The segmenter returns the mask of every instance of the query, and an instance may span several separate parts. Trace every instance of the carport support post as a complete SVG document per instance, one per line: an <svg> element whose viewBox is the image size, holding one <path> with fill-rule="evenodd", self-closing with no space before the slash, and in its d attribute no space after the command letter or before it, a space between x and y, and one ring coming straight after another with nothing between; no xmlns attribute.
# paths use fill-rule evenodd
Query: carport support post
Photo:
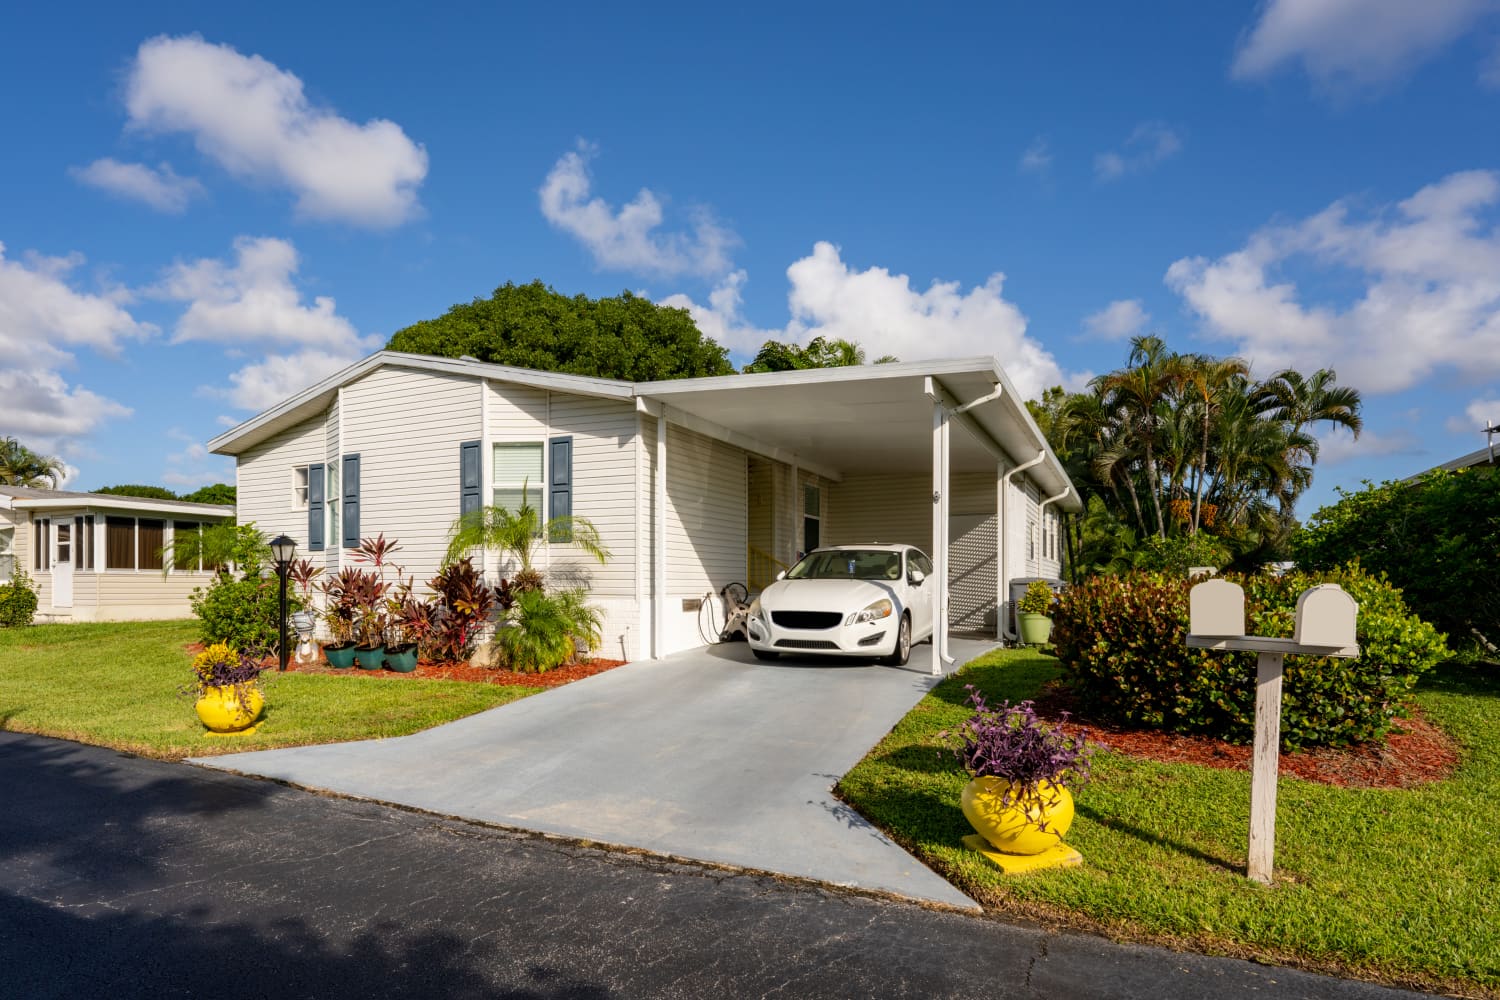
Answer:
<svg viewBox="0 0 1500 1000"><path fill-rule="evenodd" d="M667 421L666 406L662 405L657 416L656 459L654 490L653 601L653 615L652 636L653 658L661 658L666 652L665 634L667 589L666 573L667 551L666 527L667 483Z"/></svg>
<svg viewBox="0 0 1500 1000"><path fill-rule="evenodd" d="M949 457L948 412L942 401L934 395L933 438L933 518L932 527L934 575L933 602L932 663L931 670L932 676L942 676L947 643L948 568L948 461Z"/></svg>

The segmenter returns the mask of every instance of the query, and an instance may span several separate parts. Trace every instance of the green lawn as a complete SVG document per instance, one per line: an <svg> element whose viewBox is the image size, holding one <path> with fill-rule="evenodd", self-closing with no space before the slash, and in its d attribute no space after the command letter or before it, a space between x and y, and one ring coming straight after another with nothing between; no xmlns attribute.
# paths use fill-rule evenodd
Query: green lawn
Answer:
<svg viewBox="0 0 1500 1000"><path fill-rule="evenodd" d="M191 677L191 657L183 647L196 640L196 621L45 625L21 629L0 629L0 729L60 737L165 759L320 743L405 735L533 694L543 689L433 680L394 680L370 677L267 672L265 688L267 708L256 734L231 737L207 737L190 701L176 694Z"/></svg>
<svg viewBox="0 0 1500 1000"><path fill-rule="evenodd" d="M1500 674L1455 664L1444 666L1418 692L1422 709L1464 747L1463 761L1454 779L1415 790L1350 790L1283 778L1279 785L1276 856L1277 886L1265 888L1245 879L1249 773L1151 762L1108 753L1096 754L1094 780L1077 793L1078 816L1067 840L1085 855L1082 867L1008 878L958 842L970 830L957 805L966 776L935 736L966 719L964 683L973 683L994 700L1031 698L1058 670L1052 657L1021 651L996 651L940 684L839 784L840 795L903 845L995 912L1102 930L1112 936L1298 964L1410 985L1500 994L1500 753Z"/></svg>

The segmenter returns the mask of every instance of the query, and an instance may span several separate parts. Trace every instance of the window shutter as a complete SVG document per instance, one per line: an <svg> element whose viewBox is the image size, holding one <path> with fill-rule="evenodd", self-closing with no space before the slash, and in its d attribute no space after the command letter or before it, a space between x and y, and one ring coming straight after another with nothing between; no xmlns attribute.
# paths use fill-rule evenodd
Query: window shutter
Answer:
<svg viewBox="0 0 1500 1000"><path fill-rule="evenodd" d="M357 548L360 544L360 454L342 456L342 543L344 548Z"/></svg>
<svg viewBox="0 0 1500 1000"><path fill-rule="evenodd" d="M313 464L308 469L308 545L309 551L323 551L325 547L325 467L321 464Z"/></svg>
<svg viewBox="0 0 1500 1000"><path fill-rule="evenodd" d="M573 512L572 437L553 437L549 442L549 520L571 517ZM571 531L562 531L554 535L551 541L568 542L572 540Z"/></svg>
<svg viewBox="0 0 1500 1000"><path fill-rule="evenodd" d="M481 505L482 472L481 463L481 441L471 441L460 443L460 515L466 515L478 510Z"/></svg>

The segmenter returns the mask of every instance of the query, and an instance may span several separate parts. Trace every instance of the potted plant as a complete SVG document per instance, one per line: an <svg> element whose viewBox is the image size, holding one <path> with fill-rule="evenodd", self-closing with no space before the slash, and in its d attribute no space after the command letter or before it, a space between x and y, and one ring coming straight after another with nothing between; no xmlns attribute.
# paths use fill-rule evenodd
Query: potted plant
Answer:
<svg viewBox="0 0 1500 1000"><path fill-rule="evenodd" d="M386 645L385 660L387 668L397 672L413 672L416 668L420 649L429 643L437 628L438 608L434 601L417 601L410 594L410 580L399 587L402 592L398 600L393 598L389 605L389 620L388 635L395 641Z"/></svg>
<svg viewBox="0 0 1500 1000"><path fill-rule="evenodd" d="M332 640L322 648L331 667L345 669L353 666L355 661L355 641L356 613L355 602L360 584L360 572L347 567L335 575L324 580L320 587L325 597L323 620Z"/></svg>
<svg viewBox="0 0 1500 1000"><path fill-rule="evenodd" d="M1076 785L1087 779L1092 751L1085 730L1070 736L1041 724L1030 701L990 708L978 690L968 685L968 702L975 712L953 733L954 751L971 778L961 795L961 810L979 835L964 838L965 845L981 852L1009 872L1078 863L1081 857L1062 841L1075 815L1069 784Z"/></svg>
<svg viewBox="0 0 1500 1000"><path fill-rule="evenodd" d="M390 556L401 548L394 540L387 541L382 534L373 539L365 538L353 556L355 561L372 565L372 570L355 572L354 607L358 639L354 652L356 663L360 669L377 670L384 666L386 651L386 629L389 621L388 595L391 591L391 585L385 581L385 568L391 564ZM399 579L401 567L394 566Z"/></svg>
<svg viewBox="0 0 1500 1000"><path fill-rule="evenodd" d="M215 643L193 658L193 681L183 688L183 693L195 699L195 711L211 735L248 734L253 733L265 703L258 679L264 669L256 660L237 651L225 643Z"/></svg>
<svg viewBox="0 0 1500 1000"><path fill-rule="evenodd" d="M1028 586L1017 606L1018 633L1022 644L1041 646L1049 641L1053 623L1049 613L1054 597L1051 587L1044 580L1033 580Z"/></svg>

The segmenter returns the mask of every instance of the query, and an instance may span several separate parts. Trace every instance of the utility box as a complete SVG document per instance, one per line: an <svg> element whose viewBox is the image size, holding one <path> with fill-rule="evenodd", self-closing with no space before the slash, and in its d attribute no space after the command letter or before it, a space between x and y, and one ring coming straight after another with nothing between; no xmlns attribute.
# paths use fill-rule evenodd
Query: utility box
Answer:
<svg viewBox="0 0 1500 1000"><path fill-rule="evenodd" d="M1356 622L1358 606L1354 599L1335 584L1321 584L1305 590L1299 597L1295 613L1294 642L1301 645L1344 648L1356 645Z"/></svg>
<svg viewBox="0 0 1500 1000"><path fill-rule="evenodd" d="M1220 579L1209 579L1192 587L1190 591L1190 633L1197 635L1215 637L1243 637L1245 633L1245 602L1243 590L1240 586L1229 581Z"/></svg>

